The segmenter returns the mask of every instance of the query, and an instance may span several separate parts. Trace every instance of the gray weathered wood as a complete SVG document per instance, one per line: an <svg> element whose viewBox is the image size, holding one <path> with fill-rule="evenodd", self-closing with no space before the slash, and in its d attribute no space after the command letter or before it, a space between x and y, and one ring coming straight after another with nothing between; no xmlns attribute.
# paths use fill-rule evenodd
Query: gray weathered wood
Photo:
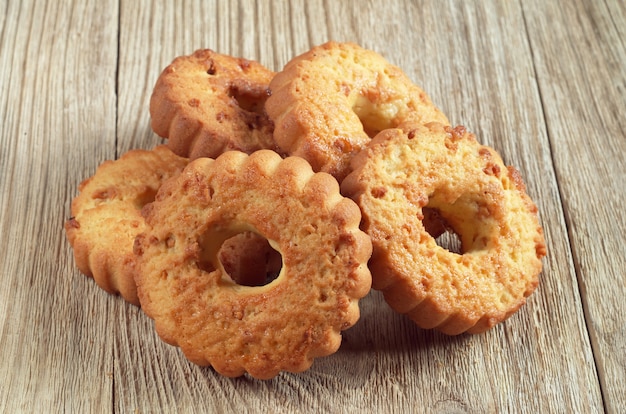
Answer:
<svg viewBox="0 0 626 414"><path fill-rule="evenodd" d="M626 141L624 131L626 10L620 1L595 2L590 0L514 2L493 0L460 2L394 0L379 2L307 0L266 2L249 0L209 2L89 1L45 2L0 0L0 242L4 247L0 269L0 412L357 412L617 412L626 405L626 323L623 232L626 224L620 208L624 194ZM515 316L483 335L451 337L419 329L389 308L377 291L362 300L358 325L345 332L341 348L335 355L318 359L310 370L300 374L284 373L266 382L246 377L230 379L188 362L177 349L162 342L141 310L103 291L76 270L62 227L79 182L90 175L104 159L112 159L132 148L151 148L162 141L150 130L148 104L153 85L162 69L177 56L205 48L257 60L276 71L296 55L328 40L355 41L384 55L424 88L455 124L463 124L520 170L537 205L549 245L539 288Z"/></svg>
<svg viewBox="0 0 626 414"><path fill-rule="evenodd" d="M0 243L3 247L0 270L0 412L102 412L110 408L113 396L113 320L108 316L113 302L76 270L62 228L79 181L92 173L103 158L114 156L116 103L115 95L117 11L117 2L96 0L83 2L2 2L0 37L0 111L2 119L0 131Z"/></svg>
<svg viewBox="0 0 626 414"><path fill-rule="evenodd" d="M526 5L524 9L549 136L554 166L557 176L584 309L607 411L620 413L626 406L626 310L623 299L626 294L626 265L624 241L626 218L621 207L626 193L626 121L625 117L626 99L626 52L624 33L624 2L594 2L576 1L560 4L537 1Z"/></svg>

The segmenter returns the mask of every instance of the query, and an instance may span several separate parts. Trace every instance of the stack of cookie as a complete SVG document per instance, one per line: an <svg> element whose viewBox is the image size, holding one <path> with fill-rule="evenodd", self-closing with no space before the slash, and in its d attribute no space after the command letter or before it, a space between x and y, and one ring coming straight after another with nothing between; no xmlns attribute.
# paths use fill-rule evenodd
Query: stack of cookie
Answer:
<svg viewBox="0 0 626 414"><path fill-rule="evenodd" d="M408 315L420 327L437 329L448 334L485 331L514 313L537 286L545 245L535 206L528 196L518 171L505 165L494 150L481 144L462 126L453 127L425 93L400 70L378 54L351 43L328 42L294 58L277 74L257 62L204 50L176 58L159 76L150 103L153 130L168 142L151 150L134 150L100 166L95 175L82 183L65 227L79 269L106 290L138 305L151 317L162 340L180 347L190 360L232 377L248 373L257 378L270 378L282 371L298 372L309 368L315 358L336 352L343 332L359 319L358 301L373 287L382 291L391 308ZM461 252L451 252L437 243L437 236L449 230L461 239Z"/></svg>

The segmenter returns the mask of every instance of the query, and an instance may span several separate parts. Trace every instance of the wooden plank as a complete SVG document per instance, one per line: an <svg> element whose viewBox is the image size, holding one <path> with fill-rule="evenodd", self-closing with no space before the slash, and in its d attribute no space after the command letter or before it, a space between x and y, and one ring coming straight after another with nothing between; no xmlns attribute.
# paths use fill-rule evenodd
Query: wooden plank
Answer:
<svg viewBox="0 0 626 414"><path fill-rule="evenodd" d="M391 312L376 291L362 302L362 318L356 326L345 333L343 345L336 355L317 360L312 369L302 374L282 374L272 381L257 381L247 378L227 379L187 362L177 350L161 343L152 331L152 324L137 310L128 306L117 307L113 324L121 327L115 339L114 407L120 411L245 411L292 412L409 409L439 412L484 412L513 411L522 406L530 412L585 412L602 410L602 403L567 236L546 128L522 11L518 3L491 1L478 3L425 1L420 3L399 0L365 6L360 2L221 2L213 6L190 2L184 8L127 1L121 3L120 61L119 74L118 151L155 145L155 137L150 133L147 105L152 86L160 71L176 56L207 46L221 52L254 59L277 71L293 56L329 39L354 41L378 51L403 69L433 97L455 123L464 123L485 143L495 146L509 163L518 166L527 182L530 195L538 202L550 249L540 287L527 306L506 323L483 335L450 337L418 329L404 318Z"/></svg>
<svg viewBox="0 0 626 414"><path fill-rule="evenodd" d="M112 398L112 345L110 319L106 318L110 303L88 279L78 274L63 232L63 224L69 213L69 201L75 194L78 182L93 172L96 164L104 157L113 155L115 132L115 89L117 15L117 1L68 2L2 2L0 24L0 115L2 119L0 131L0 242L3 248L0 272L0 412L103 412L110 407Z"/></svg>
<svg viewBox="0 0 626 414"><path fill-rule="evenodd" d="M607 411L620 413L626 405L626 312L622 299L626 294L624 232L626 220L621 208L626 192L626 138L626 121L624 117L626 73L623 66L626 61L625 31L626 17L624 3L619 1L594 2L580 1L557 3L535 1L524 3L524 8L554 159L579 281Z"/></svg>
<svg viewBox="0 0 626 414"><path fill-rule="evenodd" d="M624 405L624 307L618 299L624 295L621 232L625 220L618 206L624 194L624 91L624 5L618 2L539 3L533 6L493 0L477 3L396 0L366 7L359 1L240 2L185 2L184 7L138 2L8 2L0 4L0 192L0 242L4 247L0 268L0 412L77 411L252 412L377 411L478 412L520 411L603 411L616 411ZM99 163L134 147L151 147L161 141L150 132L147 102L159 71L176 56L203 47L258 60L277 71L293 56L329 39L354 41L382 53L424 87L455 123L462 123L500 151L507 162L519 167L540 210L550 250L540 288L517 315L484 335L451 337L420 329L390 310L376 291L363 300L360 323L345 333L341 349L334 356L318 359L311 370L301 374L283 374L272 380L228 379L187 362L177 349L160 342L142 311L104 292L77 272L62 229L79 181L92 174ZM594 203L595 215L590 221L586 200L604 200Z"/></svg>

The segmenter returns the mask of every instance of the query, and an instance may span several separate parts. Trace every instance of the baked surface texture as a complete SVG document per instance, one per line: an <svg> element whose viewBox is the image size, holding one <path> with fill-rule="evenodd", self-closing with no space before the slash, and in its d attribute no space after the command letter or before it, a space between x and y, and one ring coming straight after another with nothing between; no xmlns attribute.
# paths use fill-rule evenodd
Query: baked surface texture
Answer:
<svg viewBox="0 0 626 414"><path fill-rule="evenodd" d="M281 371L298 372L308 369L315 358L335 353L341 343L341 331L353 325L359 318L358 300L367 294L371 286L371 276L366 264L371 255L371 239L359 229L361 215L358 206L351 200L340 195L337 181L328 174L314 172L305 161L297 157L282 158L273 151L262 150L249 155L236 151L226 152L216 159L202 158L191 162L179 176L168 181L161 187L155 201L144 208L147 230L136 238L135 247L140 269L136 277L139 295L145 313L155 320L156 330L164 341L179 346L190 361L200 365L212 365L217 372L227 376L239 376L247 372L254 377L264 379L273 377ZM280 273L273 281L259 286L247 286L237 283L228 275L218 257L223 242L245 232L258 233L283 257Z"/></svg>
<svg viewBox="0 0 626 414"><path fill-rule="evenodd" d="M259 149L268 149L277 150L273 137L273 125L265 112L264 105L269 93L269 83L274 73L257 62L215 52L209 49L201 49L191 55L178 57L162 71L154 87L150 102L151 125L154 132L160 136L168 139L167 144L176 154L193 159L200 157L215 157L228 150L238 150L249 153Z"/></svg>
<svg viewBox="0 0 626 414"><path fill-rule="evenodd" d="M270 83L271 94L266 103L267 112L275 125L274 137L280 148L288 154L300 156L310 162L314 170L328 172L341 181L349 171L349 160L368 143L371 137L386 128L395 127L406 120L424 123L434 121L448 124L446 116L433 104L425 92L413 83L400 68L389 63L380 54L351 43L328 42L292 59L273 78Z"/></svg>
<svg viewBox="0 0 626 414"><path fill-rule="evenodd" d="M133 276L135 263L133 251L133 243L136 235L144 230L145 222L141 214L142 207L153 200L162 182L168 178L180 173L188 161L174 154L165 146L159 146L151 150L134 149L124 154L116 161L108 160L102 163L93 176L83 181L79 186L79 193L73 200L71 206L71 217L65 224L66 235L73 249L76 265L82 273L93 278L100 287L110 293L118 293L128 302L139 305Z"/></svg>
<svg viewBox="0 0 626 414"><path fill-rule="evenodd" d="M520 173L512 167L506 167L494 149L482 145L464 128L433 123L428 125L406 124L382 132L371 141L367 148L353 159L353 171L342 183L342 193L353 198L361 208L363 215L362 229L372 237L373 254L370 264L374 288L383 291L385 299L394 310L407 314L421 328L435 328L447 334L483 332L512 315L536 288L546 248L535 205L527 194ZM462 252L454 253L439 245L423 225L424 212L427 208L433 210L460 239Z"/></svg>

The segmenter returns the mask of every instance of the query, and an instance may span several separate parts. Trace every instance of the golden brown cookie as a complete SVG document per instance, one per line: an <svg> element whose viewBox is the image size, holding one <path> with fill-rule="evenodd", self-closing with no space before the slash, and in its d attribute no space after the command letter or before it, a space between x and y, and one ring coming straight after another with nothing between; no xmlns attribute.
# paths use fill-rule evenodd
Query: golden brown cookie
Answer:
<svg viewBox="0 0 626 414"><path fill-rule="evenodd" d="M412 82L401 69L387 62L381 55L352 43L328 42L292 59L270 82L272 94L266 103L267 112L275 124L274 138L282 150L291 155L301 156L311 163L314 170L328 172L341 181L349 171L349 160L364 147L376 133L386 128L395 127L406 120L424 123L434 121L449 123L444 114L435 107L426 93Z"/></svg>
<svg viewBox="0 0 626 414"><path fill-rule="evenodd" d="M435 123L425 126L404 123L400 128L385 130L373 139L365 150L353 159L353 171L342 183L342 193L353 198L361 208L363 215L362 228L372 237L373 253L370 263L374 288L383 291L385 298L392 308L401 313L406 313L421 328L435 328L447 334L483 332L513 314L536 288L546 248L535 205L526 193L520 174L512 167L506 167L494 149L481 145L462 127L454 128ZM461 241L462 251L458 254L439 246L423 225L424 208L434 209L458 235Z"/></svg>
<svg viewBox="0 0 626 414"><path fill-rule="evenodd" d="M160 189L155 201L144 208L147 230L136 238L135 247L140 270L135 277L144 312L155 320L156 330L164 341L180 347L189 360L200 365L212 365L217 372L229 376L238 376L247 372L255 378L271 378L281 371L298 372L308 369L315 358L331 354L337 350L341 341L341 332L354 324L359 318L358 300L368 293L371 283L367 262L371 254L371 240L359 229L360 211L353 201L340 195L337 181L326 173L313 173L309 164L297 157L282 158L274 152L263 149L250 155L235 151L226 152L215 160L204 158L191 162L180 176L166 182ZM243 286L230 279L217 256L223 241L243 232L254 232L265 238L282 257L282 267L276 279L261 286Z"/></svg>
<svg viewBox="0 0 626 414"><path fill-rule="evenodd" d="M101 288L110 293L118 293L128 302L139 305L133 276L134 268L133 243L136 235L143 231L145 224L141 212L142 207L153 200L158 189L164 180L179 173L187 163L187 159L176 156L166 146L159 146L152 150L130 150L115 161L108 160L102 163L93 176L83 181L79 186L79 194L71 203L71 217L65 224L66 235L73 248L75 261L80 271L86 275L92 277Z"/></svg>
<svg viewBox="0 0 626 414"><path fill-rule="evenodd" d="M249 153L259 149L277 149L272 135L273 125L264 110L264 104L269 94L269 83L274 73L257 62L214 52L208 49L197 51L191 55L178 57L162 72L155 85L150 103L151 124L154 132L160 136L168 139L167 144L176 154L194 159L200 157L215 157L227 150L238 150Z"/></svg>

